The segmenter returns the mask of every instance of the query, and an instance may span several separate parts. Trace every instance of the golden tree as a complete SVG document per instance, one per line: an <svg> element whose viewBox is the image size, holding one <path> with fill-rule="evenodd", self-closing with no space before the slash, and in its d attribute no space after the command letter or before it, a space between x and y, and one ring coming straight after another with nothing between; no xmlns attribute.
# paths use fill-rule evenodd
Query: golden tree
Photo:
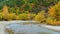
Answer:
<svg viewBox="0 0 60 34"><path fill-rule="evenodd" d="M3 8L3 12L6 16L8 13L8 7L5 5Z"/></svg>
<svg viewBox="0 0 60 34"><path fill-rule="evenodd" d="M48 14L49 14L47 19L46 22L47 23L54 25L60 24L60 0L56 5L50 8L49 9Z"/></svg>
<svg viewBox="0 0 60 34"><path fill-rule="evenodd" d="M60 1L54 6L56 14L56 19L60 21Z"/></svg>
<svg viewBox="0 0 60 34"><path fill-rule="evenodd" d="M48 12L48 16L53 17L55 17L55 8L54 7L50 7Z"/></svg>

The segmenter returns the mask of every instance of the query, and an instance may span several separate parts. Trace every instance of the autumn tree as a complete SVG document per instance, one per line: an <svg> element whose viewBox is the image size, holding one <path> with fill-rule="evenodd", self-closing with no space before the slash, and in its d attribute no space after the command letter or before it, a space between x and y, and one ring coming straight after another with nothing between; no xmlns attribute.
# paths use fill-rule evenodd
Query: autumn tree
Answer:
<svg viewBox="0 0 60 34"><path fill-rule="evenodd" d="M8 13L8 7L5 5L3 8L3 12L6 16Z"/></svg>
<svg viewBox="0 0 60 34"><path fill-rule="evenodd" d="M48 14L49 14L47 19L46 22L53 25L58 25L56 24L60 25L60 1L54 6L53 6L49 9Z"/></svg>

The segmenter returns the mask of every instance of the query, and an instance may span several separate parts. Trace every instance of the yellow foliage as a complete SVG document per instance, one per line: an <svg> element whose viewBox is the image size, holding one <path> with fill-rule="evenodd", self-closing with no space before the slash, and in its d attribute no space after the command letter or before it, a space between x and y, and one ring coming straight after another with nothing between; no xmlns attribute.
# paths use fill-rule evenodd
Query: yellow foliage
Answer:
<svg viewBox="0 0 60 34"><path fill-rule="evenodd" d="M54 6L55 10L58 9L56 10L60 10L60 1Z"/></svg>
<svg viewBox="0 0 60 34"><path fill-rule="evenodd" d="M60 0L56 5L50 8L49 9L48 14L49 12L49 16L46 21L47 24L56 25L60 23L59 21L60 19ZM56 20L53 20L53 16L54 18Z"/></svg>
<svg viewBox="0 0 60 34"><path fill-rule="evenodd" d="M39 12L35 17L34 20L36 21L40 21L41 22L45 20L45 11L43 11Z"/></svg>
<svg viewBox="0 0 60 34"><path fill-rule="evenodd" d="M19 16L16 16L16 20L20 20Z"/></svg>
<svg viewBox="0 0 60 34"><path fill-rule="evenodd" d="M49 15L47 16L55 17L55 9L56 8L53 7L49 8L49 12L48 10Z"/></svg>
<svg viewBox="0 0 60 34"><path fill-rule="evenodd" d="M56 19L51 18L53 17L48 17L46 20L46 24L54 25L58 24L56 22Z"/></svg>
<svg viewBox="0 0 60 34"><path fill-rule="evenodd" d="M8 7L5 5L3 8L3 12L6 16L8 13Z"/></svg>
<svg viewBox="0 0 60 34"><path fill-rule="evenodd" d="M2 20L4 16L4 15L1 11L0 16L0 20Z"/></svg>
<svg viewBox="0 0 60 34"><path fill-rule="evenodd" d="M58 24L56 25L60 25L60 20L55 22Z"/></svg>
<svg viewBox="0 0 60 34"><path fill-rule="evenodd" d="M7 16L4 16L4 19L8 20L12 20L16 19L16 15L13 13L9 13L11 14L7 14Z"/></svg>
<svg viewBox="0 0 60 34"><path fill-rule="evenodd" d="M58 20L60 20L60 1L54 6L53 6L55 10L56 13L55 13L57 21Z"/></svg>
<svg viewBox="0 0 60 34"><path fill-rule="evenodd" d="M23 13L19 15L19 19L22 20L29 20L30 19L30 15L28 14Z"/></svg>
<svg viewBox="0 0 60 34"><path fill-rule="evenodd" d="M27 13L23 13L21 14L20 14L18 18L21 20L29 20L35 16L35 14L29 14L31 13L25 14Z"/></svg>
<svg viewBox="0 0 60 34"><path fill-rule="evenodd" d="M32 17L32 19L37 15L35 14L29 13L28 16L29 14L31 19Z"/></svg>

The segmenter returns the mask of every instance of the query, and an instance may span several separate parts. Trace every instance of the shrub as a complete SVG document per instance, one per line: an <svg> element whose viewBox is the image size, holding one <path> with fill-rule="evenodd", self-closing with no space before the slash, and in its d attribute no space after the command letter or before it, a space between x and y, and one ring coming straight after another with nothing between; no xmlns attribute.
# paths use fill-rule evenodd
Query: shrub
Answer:
<svg viewBox="0 0 60 34"><path fill-rule="evenodd" d="M19 15L17 15L16 18L16 20L20 20Z"/></svg>
<svg viewBox="0 0 60 34"><path fill-rule="evenodd" d="M54 6L56 14L56 19L59 20L60 20L60 1Z"/></svg>
<svg viewBox="0 0 60 34"><path fill-rule="evenodd" d="M24 13L23 13L19 15L19 19L22 20L27 20L34 19L32 18L36 15L34 14L26 13L28 14Z"/></svg>
<svg viewBox="0 0 60 34"><path fill-rule="evenodd" d="M22 20L29 20L30 19L30 15L28 14L23 13L19 15L19 19Z"/></svg>
<svg viewBox="0 0 60 34"><path fill-rule="evenodd" d="M50 8L48 12L49 14L48 19L47 17L46 23L49 24L55 25L59 23L60 17L60 0L56 5ZM55 20L54 21L54 19L55 19Z"/></svg>
<svg viewBox="0 0 60 34"><path fill-rule="evenodd" d="M56 16L56 18L57 22L56 20L57 25L60 25L60 1L54 6L55 10L56 14L55 12Z"/></svg>
<svg viewBox="0 0 60 34"><path fill-rule="evenodd" d="M8 7L5 5L3 8L3 12L6 16L8 13Z"/></svg>
<svg viewBox="0 0 60 34"><path fill-rule="evenodd" d="M40 21L41 22L45 21L45 11L43 11L39 12L35 17L34 20L36 21Z"/></svg>
<svg viewBox="0 0 60 34"><path fill-rule="evenodd" d="M54 7L50 7L48 13L49 15L47 16L54 17L55 17L55 8Z"/></svg>
<svg viewBox="0 0 60 34"><path fill-rule="evenodd" d="M37 14L32 13L34 14L30 13L29 16L30 14L30 19L33 20L36 15Z"/></svg>
<svg viewBox="0 0 60 34"><path fill-rule="evenodd" d="M14 13L10 13L10 14L4 16L4 20L15 20L16 16Z"/></svg>
<svg viewBox="0 0 60 34"><path fill-rule="evenodd" d="M0 16L0 20L3 20L4 15L1 11Z"/></svg>
<svg viewBox="0 0 60 34"><path fill-rule="evenodd" d="M46 24L54 25L58 24L56 22L56 19L51 17L48 17L46 20Z"/></svg>
<svg viewBox="0 0 60 34"><path fill-rule="evenodd" d="M60 25L60 20L55 22L58 24L56 25Z"/></svg>

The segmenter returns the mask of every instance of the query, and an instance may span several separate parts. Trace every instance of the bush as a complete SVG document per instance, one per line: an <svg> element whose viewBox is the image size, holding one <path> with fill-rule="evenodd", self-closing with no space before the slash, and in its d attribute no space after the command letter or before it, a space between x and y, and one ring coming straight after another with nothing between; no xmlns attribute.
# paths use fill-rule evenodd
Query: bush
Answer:
<svg viewBox="0 0 60 34"><path fill-rule="evenodd" d="M54 6L56 14L56 19L59 20L60 20L60 1Z"/></svg>
<svg viewBox="0 0 60 34"><path fill-rule="evenodd" d="M33 20L36 15L37 14L32 13L34 14L30 13L29 16L30 14L30 20Z"/></svg>
<svg viewBox="0 0 60 34"><path fill-rule="evenodd" d="M15 20L30 20L34 18L36 14L24 13L23 13L19 15L14 14L16 13L11 13L5 14L1 12L0 15L0 20L6 20L4 21Z"/></svg>
<svg viewBox="0 0 60 34"><path fill-rule="evenodd" d="M60 25L60 20L55 22L58 24L55 25Z"/></svg>
<svg viewBox="0 0 60 34"><path fill-rule="evenodd" d="M20 20L19 15L17 15L16 18L16 20Z"/></svg>
<svg viewBox="0 0 60 34"><path fill-rule="evenodd" d="M19 19L22 20L29 20L30 19L30 15L28 14L23 13L19 15Z"/></svg>
<svg viewBox="0 0 60 34"><path fill-rule="evenodd" d="M47 25L48 24L55 25L59 24L60 18L60 1L54 6L53 6L49 9L48 14L49 14L47 19L46 20Z"/></svg>
<svg viewBox="0 0 60 34"><path fill-rule="evenodd" d="M0 16L0 20L3 20L4 15L1 11Z"/></svg>
<svg viewBox="0 0 60 34"><path fill-rule="evenodd" d="M35 17L34 20L36 21L40 21L41 22L45 21L45 11L43 11L39 12Z"/></svg>
<svg viewBox="0 0 60 34"><path fill-rule="evenodd" d="M49 24L55 25L60 22L57 21L60 21L60 0L56 5L50 8L48 12L49 14L48 19L47 17L46 23ZM54 21L54 19L55 19L55 20Z"/></svg>
<svg viewBox="0 0 60 34"><path fill-rule="evenodd" d="M51 17L48 17L46 20L46 24L52 25L56 25L57 23L56 24L56 19Z"/></svg>
<svg viewBox="0 0 60 34"><path fill-rule="evenodd" d="M4 16L4 20L15 20L16 19L16 15L14 13L10 13L10 14Z"/></svg>
<svg viewBox="0 0 60 34"><path fill-rule="evenodd" d="M48 12L48 16L53 17L57 16L55 14L55 8L54 7L50 7Z"/></svg>
<svg viewBox="0 0 60 34"><path fill-rule="evenodd" d="M2 10L3 10L3 12L5 15L8 14L8 7L5 5Z"/></svg>
<svg viewBox="0 0 60 34"><path fill-rule="evenodd" d="M29 14L31 13L25 14L27 13L23 13L21 14L20 14L18 18L21 20L27 20L34 19L32 18L36 15L34 14Z"/></svg>

